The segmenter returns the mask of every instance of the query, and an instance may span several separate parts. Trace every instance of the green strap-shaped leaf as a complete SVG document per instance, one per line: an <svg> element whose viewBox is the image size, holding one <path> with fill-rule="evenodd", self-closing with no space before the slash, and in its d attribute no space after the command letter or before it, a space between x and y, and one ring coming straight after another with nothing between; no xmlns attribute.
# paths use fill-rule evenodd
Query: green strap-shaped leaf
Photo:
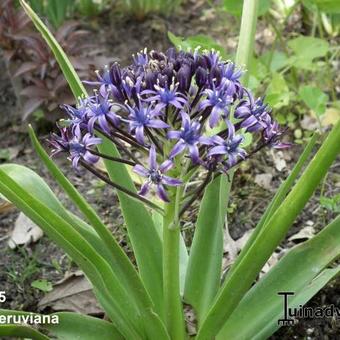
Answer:
<svg viewBox="0 0 340 340"><path fill-rule="evenodd" d="M200 323L211 304L220 286L223 251L223 233L224 219L228 197L228 188L230 184L226 176L220 176L208 184L202 200L198 217L194 236L190 252L189 260L186 278L184 299L194 307Z"/></svg>
<svg viewBox="0 0 340 340"><path fill-rule="evenodd" d="M340 271L340 267L336 267L338 268L326 269L319 274L316 278L305 287L298 292L293 298L289 300L289 305L291 308L295 308L299 309L301 305L303 305L306 303L330 281L338 275ZM261 331L254 336L254 340L261 340L266 338L273 334L278 328L277 320L282 316L277 315L272 322L269 322L267 326Z"/></svg>
<svg viewBox="0 0 340 340"><path fill-rule="evenodd" d="M158 314L162 316L163 312L163 294L162 263L162 243L151 216L142 203L132 199L118 190L117 194L119 198L121 208L127 227L129 236L134 252L142 280L150 295L155 305L155 309ZM123 183L126 188L132 191L136 191L134 184L129 174L125 165L120 163L104 160L109 175L112 181L119 183ZM114 157L119 157L119 153L114 144L104 143L100 145L100 151L105 154L109 154Z"/></svg>
<svg viewBox="0 0 340 340"><path fill-rule="evenodd" d="M109 302L104 308L116 326L124 336L138 339L140 337L136 330L140 326L138 320L138 312L134 301L128 294L120 281L113 272L108 264L84 238L68 222L52 209L28 192L12 178L13 174L25 174L26 178L29 178L28 183L39 187L39 190L46 190L45 195L54 194L42 180L38 181L39 177L30 170L21 166L7 164L0 166L0 191L6 198L12 202L34 222L42 228L48 236L67 252L83 271L95 288L94 292L97 293L99 300L105 299Z"/></svg>
<svg viewBox="0 0 340 340"><path fill-rule="evenodd" d="M34 317L36 316L40 317L43 322L39 326L39 330L43 331L49 335L55 337L59 340L72 340L76 339L87 340L97 340L100 333L100 339L105 340L122 340L124 339L120 333L116 330L112 323L101 319L85 315L77 314L79 313L64 312L54 313L49 315L49 320L54 320L59 322L44 323L46 317L42 314L21 311L0 309L0 315L3 315L7 317L11 315L20 316L30 316ZM17 337L19 335L14 329L13 335Z"/></svg>
<svg viewBox="0 0 340 340"><path fill-rule="evenodd" d="M296 218L308 201L327 172L329 168L340 152L340 120L333 128L320 148L317 153L293 188L259 233L255 240L235 269L228 274L222 287L212 307L209 311L198 333L197 340L209 340L218 333L252 284L261 269L275 249L283 239Z"/></svg>
<svg viewBox="0 0 340 340"><path fill-rule="evenodd" d="M242 260L243 257L247 252L262 229L265 224L278 208L285 198L287 194L300 174L303 167L310 156L318 138L319 134L315 133L310 140L301 155L298 161L293 168L290 173L286 180L281 184L275 195L262 216L256 227L251 234L251 235L240 253L231 269L230 268L229 275L233 271Z"/></svg>
<svg viewBox="0 0 340 340"><path fill-rule="evenodd" d="M64 190L68 196L77 206L83 214L89 221L101 239L98 245L101 249L101 251L106 250L111 254L106 256L107 260L109 258L112 265L112 269L116 272L118 277L121 279L123 284L141 307L149 309L152 308L152 302L143 285L137 272L125 253L116 241L112 234L102 222L100 218L94 210L72 184L63 174L62 172L52 160L39 142L31 126L29 128L29 133L34 147L37 153L46 166L53 177ZM103 242L107 246L103 248Z"/></svg>
<svg viewBox="0 0 340 340"><path fill-rule="evenodd" d="M323 269L340 255L340 217L338 217L316 236L291 250L247 293L230 317L217 338L219 340L238 338L239 339L267 339L278 327L277 320L283 317L283 307L282 296L278 296L278 292L294 292L295 296L289 298L289 307L300 304L304 304L315 294L339 271L340 267L329 270ZM300 302L294 305L294 300Z"/></svg>
<svg viewBox="0 0 340 340"><path fill-rule="evenodd" d="M12 324L8 325L0 325L0 336L18 338L37 340L50 340L49 338L33 328L28 326L25 326L17 324L13 325Z"/></svg>
<svg viewBox="0 0 340 340"><path fill-rule="evenodd" d="M141 277L148 292L151 296L158 314L162 315L163 310L162 303L163 299L162 266L162 246L160 238L158 236L150 215L142 203L137 202L126 195L118 191L118 195L130 238L133 248ZM22 6L51 49L56 59L62 70L65 77L71 88L74 95L77 99L82 96L87 96L86 92L78 76L69 60L59 44L36 14L24 0L19 0ZM105 164L111 180L124 185L131 190L135 190L133 182L124 165L105 160ZM108 155L115 157L120 157L119 153L115 145L108 140L104 138L102 144L98 146L99 151Z"/></svg>
<svg viewBox="0 0 340 340"><path fill-rule="evenodd" d="M43 325L44 329L47 329L51 335L55 337L59 340L72 340L76 339L87 340L96 340L99 338L102 340L123 340L124 338L110 322L100 319L84 315L74 313L64 312L51 314L58 316L59 320L59 324L49 324Z"/></svg>

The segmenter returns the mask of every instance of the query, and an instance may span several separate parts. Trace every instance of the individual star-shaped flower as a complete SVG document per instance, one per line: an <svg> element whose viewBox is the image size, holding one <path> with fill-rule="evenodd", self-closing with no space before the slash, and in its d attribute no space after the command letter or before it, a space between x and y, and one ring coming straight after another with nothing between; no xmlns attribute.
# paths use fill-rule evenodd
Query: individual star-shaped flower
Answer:
<svg viewBox="0 0 340 340"><path fill-rule="evenodd" d="M169 131L166 138L173 139L177 139L179 140L175 145L171 151L169 157L173 158L180 153L185 149L188 148L191 158L194 163L199 163L199 153L198 144L210 145L212 143L210 138L201 135L201 124L196 121L191 122L190 118L188 114L182 111L181 113L182 119L182 127L180 131Z"/></svg>
<svg viewBox="0 0 340 340"><path fill-rule="evenodd" d="M72 162L72 166L76 169L78 168L78 162L82 159L87 163L91 164L95 164L99 159L99 157L91 153L90 148L91 146L99 144L102 142L101 138L95 137L89 133L87 133L82 137L80 129L78 125L73 131L69 128L60 128L60 136L53 134L51 140L48 141L53 146L52 155L53 156L61 152L69 152L69 158Z"/></svg>
<svg viewBox="0 0 340 340"><path fill-rule="evenodd" d="M130 132L134 132L135 136L137 140L140 144L144 145L145 142L144 137L144 128L164 129L170 126L164 122L156 117L160 115L150 106L152 105L143 105L139 100L139 105L134 107L127 105L130 113L128 119L123 121L129 122Z"/></svg>
<svg viewBox="0 0 340 340"><path fill-rule="evenodd" d="M154 86L155 90L145 90L141 93L142 95L149 94L152 96L147 98L146 97L145 101L150 102L156 102L155 111L161 111L165 107L171 105L178 109L182 109L187 102L187 101L181 93L177 91L177 86L172 84L170 87L161 87L157 85Z"/></svg>
<svg viewBox="0 0 340 340"><path fill-rule="evenodd" d="M213 89L206 89L203 93L207 95L207 98L202 101L199 106L199 110L203 110L211 106L211 112L209 118L209 125L211 128L216 126L220 118L224 116L225 118L229 113L230 105L233 101L233 92L231 91L231 87L221 86L217 88L213 85Z"/></svg>
<svg viewBox="0 0 340 340"><path fill-rule="evenodd" d="M105 98L96 94L93 99L94 100L89 101L87 113L88 121L88 130L92 135L96 122L102 130L106 133L110 134L110 122L114 125L118 125L120 121L120 117L113 111L113 105L108 98L107 94ZM119 105L115 104L117 106Z"/></svg>
<svg viewBox="0 0 340 340"><path fill-rule="evenodd" d="M227 120L226 122L228 127L228 134L226 140L217 135L212 138L213 143L214 141L215 146L211 148L207 155L208 157L218 155L218 156L223 155L227 155L227 164L230 168L237 163L238 156L245 159L246 153L240 146L243 140L243 136L235 135L235 130L234 126L231 122Z"/></svg>
<svg viewBox="0 0 340 340"><path fill-rule="evenodd" d="M149 191L153 184L156 188L156 192L160 199L166 202L170 202L166 191L163 185L174 186L178 186L182 184L181 180L170 177L164 174L172 168L173 164L172 160L166 160L159 166L156 160L156 152L155 147L153 144L150 149L149 156L149 168L146 168L139 164L135 165L133 169L134 172L143 177L147 178L147 181L143 184L139 193L140 195L145 196Z"/></svg>

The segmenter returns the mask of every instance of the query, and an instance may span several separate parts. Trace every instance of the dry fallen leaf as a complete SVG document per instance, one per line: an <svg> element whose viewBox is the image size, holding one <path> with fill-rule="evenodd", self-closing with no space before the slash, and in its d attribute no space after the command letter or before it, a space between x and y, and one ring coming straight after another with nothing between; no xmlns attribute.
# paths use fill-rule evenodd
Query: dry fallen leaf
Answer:
<svg viewBox="0 0 340 340"><path fill-rule="evenodd" d="M257 184L261 187L265 189L270 191L273 190L272 184L271 184L273 176L272 174L268 173L264 173L262 174L258 174L256 175L254 180L256 184Z"/></svg>
<svg viewBox="0 0 340 340"><path fill-rule="evenodd" d="M308 223L309 225L300 230L299 232L291 236L288 240L292 242L293 240L295 244L309 239L313 237L315 233L315 231L314 227Z"/></svg>
<svg viewBox="0 0 340 340"><path fill-rule="evenodd" d="M271 151L271 155L272 155L275 168L280 172L285 169L287 165L285 160L284 157L284 153L281 151L274 151L272 148Z"/></svg>
<svg viewBox="0 0 340 340"><path fill-rule="evenodd" d="M273 266L275 266L279 259L281 254L274 252L266 263L263 267L259 275L259 279L260 278L266 274Z"/></svg>
<svg viewBox="0 0 340 340"><path fill-rule="evenodd" d="M55 285L52 291L45 295L43 299L39 302L38 306L40 309L44 309L48 307L55 311L68 311L91 315L101 315L104 313L98 304L94 294L92 291L92 287L88 280L85 277L82 272L78 271L66 277Z"/></svg>
<svg viewBox="0 0 340 340"><path fill-rule="evenodd" d="M15 222L15 225L11 236L8 242L8 246L13 249L20 245L27 245L40 239L43 235L43 231L32 221L25 215L21 212Z"/></svg>
<svg viewBox="0 0 340 340"><path fill-rule="evenodd" d="M300 122L301 127L305 130L314 131L318 129L319 128L319 124L318 121L315 116L311 116L306 114Z"/></svg>
<svg viewBox="0 0 340 340"><path fill-rule="evenodd" d="M241 238L237 239L236 241L231 237L229 233L228 228L227 227L224 231L224 254L225 254L223 258L222 268L223 272L234 262L241 249L242 249L248 240L253 230L254 229L248 230L243 234Z"/></svg>
<svg viewBox="0 0 340 340"><path fill-rule="evenodd" d="M0 201L0 214L6 214L14 210L15 210L15 206L11 202L5 201Z"/></svg>
<svg viewBox="0 0 340 340"><path fill-rule="evenodd" d="M331 108L327 108L324 114L322 115L321 120L323 126L335 125L340 118L340 111L339 109L330 107Z"/></svg>

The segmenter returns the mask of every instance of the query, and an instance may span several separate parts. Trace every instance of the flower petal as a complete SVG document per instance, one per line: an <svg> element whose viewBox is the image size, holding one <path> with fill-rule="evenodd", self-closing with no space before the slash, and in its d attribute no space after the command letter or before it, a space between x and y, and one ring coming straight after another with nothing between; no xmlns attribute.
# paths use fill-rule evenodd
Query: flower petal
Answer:
<svg viewBox="0 0 340 340"><path fill-rule="evenodd" d="M149 175L149 171L141 165L139 164L138 164L134 166L132 170L139 175L143 177L148 177Z"/></svg>
<svg viewBox="0 0 340 340"><path fill-rule="evenodd" d="M181 131L169 131L167 134L167 138L170 139L177 139L181 138Z"/></svg>
<svg viewBox="0 0 340 340"><path fill-rule="evenodd" d="M171 159L173 158L180 153L185 149L186 145L183 141L178 141L180 142L177 142L170 153L169 158Z"/></svg>
<svg viewBox="0 0 340 340"><path fill-rule="evenodd" d="M147 126L154 128L168 128L169 126L169 125L162 121L161 120L151 119L147 124Z"/></svg>
<svg viewBox="0 0 340 340"><path fill-rule="evenodd" d="M219 145L214 147L208 152L208 156L216 155L220 155L227 154L227 150L226 150L225 146Z"/></svg>
<svg viewBox="0 0 340 340"><path fill-rule="evenodd" d="M144 126L142 125L140 125L135 128L135 136L137 140L140 144L144 145Z"/></svg>
<svg viewBox="0 0 340 340"><path fill-rule="evenodd" d="M158 184L157 187L156 192L160 199L166 202L169 202L169 199L167 194L165 190L163 185L162 184Z"/></svg>
<svg viewBox="0 0 340 340"><path fill-rule="evenodd" d="M170 160L166 160L160 165L159 170L163 173L165 173L170 170L173 166L173 162Z"/></svg>
<svg viewBox="0 0 340 340"><path fill-rule="evenodd" d="M157 169L158 165L157 166L156 156L156 152L155 145L152 144L149 151L149 164L150 170L152 170Z"/></svg>
<svg viewBox="0 0 340 340"><path fill-rule="evenodd" d="M139 192L138 193L139 195L144 196L149 192L150 188L150 182L149 181L145 183L144 183L141 188Z"/></svg>
<svg viewBox="0 0 340 340"><path fill-rule="evenodd" d="M177 179L164 175L162 177L162 182L167 185L172 186L178 186L182 184L183 182L181 180Z"/></svg>

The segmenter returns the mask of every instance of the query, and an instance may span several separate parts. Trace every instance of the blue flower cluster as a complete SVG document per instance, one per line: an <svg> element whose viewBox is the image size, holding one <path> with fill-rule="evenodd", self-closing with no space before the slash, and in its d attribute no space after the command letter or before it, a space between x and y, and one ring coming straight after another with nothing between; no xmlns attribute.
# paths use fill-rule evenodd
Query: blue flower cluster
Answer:
<svg viewBox="0 0 340 340"><path fill-rule="evenodd" d="M117 63L105 68L103 72L98 72L98 81L90 83L98 88L91 97L81 99L77 107L63 105L69 117L68 127L61 128L61 136L54 135L51 141L55 153L67 151L74 167L84 162L88 165L95 164L101 155L92 147L100 143L100 139L94 136L97 131L115 142L121 147L130 150L126 153L133 157L133 150L141 150L149 153L149 166L144 166L134 157L134 171L147 179L141 189L140 194L145 196L151 185L155 185L158 196L165 201L169 200L164 186L178 186L182 181L164 174L176 165L183 166L184 162L191 162L191 167L202 166L210 172L226 172L249 155L242 145L245 132L259 135L257 139L260 146L268 145L277 148L283 148L289 145L279 142L282 131L272 117L270 108L264 103L262 98L257 99L239 82L243 72L231 62L222 60L216 51L206 51L201 53L198 49L193 52L176 51L172 48L163 53L155 51L142 51L133 56L133 64L123 68ZM157 161L161 163L159 167Z"/></svg>

